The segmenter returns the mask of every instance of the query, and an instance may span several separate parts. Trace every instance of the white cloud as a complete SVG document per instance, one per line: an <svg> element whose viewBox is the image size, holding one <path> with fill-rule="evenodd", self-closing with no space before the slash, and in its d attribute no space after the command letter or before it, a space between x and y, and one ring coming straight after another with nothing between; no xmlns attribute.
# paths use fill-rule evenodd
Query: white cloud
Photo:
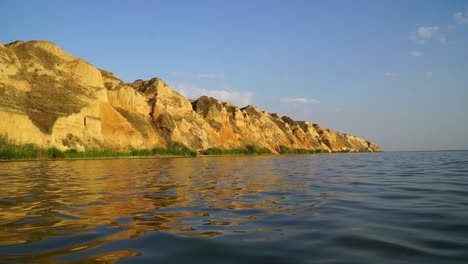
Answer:
<svg viewBox="0 0 468 264"><path fill-rule="evenodd" d="M410 39L416 42L416 43L423 44L427 41L428 41L434 37L436 33L440 30L439 26L428 26L426 27L421 27L417 28L416 32L410 36Z"/></svg>
<svg viewBox="0 0 468 264"><path fill-rule="evenodd" d="M311 98L297 97L284 97L279 99L280 103L287 103L304 104L319 104L320 102L319 100Z"/></svg>
<svg viewBox="0 0 468 264"><path fill-rule="evenodd" d="M171 75L178 77L192 79L221 79L225 78L225 74L223 73L200 73L180 72L170 72Z"/></svg>
<svg viewBox="0 0 468 264"><path fill-rule="evenodd" d="M468 24L468 10L464 11L466 12L458 12L453 15L453 17L455 20L457 24Z"/></svg>
<svg viewBox="0 0 468 264"><path fill-rule="evenodd" d="M412 50L414 51L410 51L409 54L410 55L414 57L419 57L423 55L423 52L422 51Z"/></svg>
<svg viewBox="0 0 468 264"><path fill-rule="evenodd" d="M435 33L439 30L439 27L437 26L430 26L428 27L419 27L417 30L417 36L422 40L427 40L432 38Z"/></svg>
<svg viewBox="0 0 468 264"><path fill-rule="evenodd" d="M417 32L419 37L422 39L428 39L432 38L432 37L439 29L439 27L437 26L433 26L431 27L419 27Z"/></svg>
<svg viewBox="0 0 468 264"><path fill-rule="evenodd" d="M433 72L429 71L427 71L426 73L425 71L425 75L427 78L431 78L433 76Z"/></svg>
<svg viewBox="0 0 468 264"><path fill-rule="evenodd" d="M446 37L443 36L439 38L439 41L444 44L444 43L448 42L447 41Z"/></svg>
<svg viewBox="0 0 468 264"><path fill-rule="evenodd" d="M385 77L390 78L396 77L400 75L399 74L394 72L385 72L384 75Z"/></svg>
<svg viewBox="0 0 468 264"><path fill-rule="evenodd" d="M242 107L251 104L253 95L250 91L235 91L230 89L222 90L211 90L203 88L198 87L190 84L179 84L174 86L176 90L186 97L190 99L196 99L203 95L213 97L221 101L225 101L233 103L235 105Z"/></svg>

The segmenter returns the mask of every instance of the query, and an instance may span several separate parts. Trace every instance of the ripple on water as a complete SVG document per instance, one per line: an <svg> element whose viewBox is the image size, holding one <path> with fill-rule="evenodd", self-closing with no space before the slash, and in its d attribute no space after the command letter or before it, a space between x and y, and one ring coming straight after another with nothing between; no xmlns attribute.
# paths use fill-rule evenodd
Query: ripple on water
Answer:
<svg viewBox="0 0 468 264"><path fill-rule="evenodd" d="M468 263L468 213L467 168L468 152L390 152L369 154L190 158L16 162L0 163L0 262L25 263L83 262L124 263L193 263L382 263Z"/></svg>

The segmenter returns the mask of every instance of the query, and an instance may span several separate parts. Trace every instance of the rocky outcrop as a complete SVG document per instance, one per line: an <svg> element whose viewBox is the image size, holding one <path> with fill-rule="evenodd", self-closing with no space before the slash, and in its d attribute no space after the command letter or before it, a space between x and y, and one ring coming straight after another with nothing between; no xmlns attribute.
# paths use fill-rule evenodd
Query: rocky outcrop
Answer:
<svg viewBox="0 0 468 264"><path fill-rule="evenodd" d="M120 149L164 147L173 142L178 142L196 150L203 150L214 147L225 149L242 148L248 145L254 145L278 153L282 147L294 149L318 149L330 151L381 151L376 144L357 137L337 132L306 121L295 121L288 117L265 112L251 105L241 108L214 98L203 96L195 100L188 100L159 78L148 80L138 80L131 83L125 83L108 71L98 69L90 64L67 53L54 44L46 41L34 41L24 42L18 41L0 46L0 133L15 143L31 143L46 147L54 146L63 150L70 149L80 150L106 148Z"/></svg>

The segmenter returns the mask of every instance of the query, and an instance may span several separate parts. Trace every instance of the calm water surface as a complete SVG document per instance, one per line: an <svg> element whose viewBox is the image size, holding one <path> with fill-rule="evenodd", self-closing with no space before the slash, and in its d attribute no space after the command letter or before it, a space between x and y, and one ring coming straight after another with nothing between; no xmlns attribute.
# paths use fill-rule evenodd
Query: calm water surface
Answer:
<svg viewBox="0 0 468 264"><path fill-rule="evenodd" d="M0 263L296 263L468 263L468 151L447 152L390 152L384 153L284 156L172 158L154 159L88 160L14 162L0 162Z"/></svg>

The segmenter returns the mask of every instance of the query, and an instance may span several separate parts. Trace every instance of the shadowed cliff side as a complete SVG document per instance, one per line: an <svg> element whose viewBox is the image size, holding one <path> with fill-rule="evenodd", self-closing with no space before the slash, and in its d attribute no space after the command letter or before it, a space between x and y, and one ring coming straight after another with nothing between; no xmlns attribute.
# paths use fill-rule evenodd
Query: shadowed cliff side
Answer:
<svg viewBox="0 0 468 264"><path fill-rule="evenodd" d="M265 112L251 105L241 108L226 102L221 102L214 98L203 96L195 100L188 100L159 78L148 80L138 80L128 84L123 82L110 72L98 69L90 64L63 51L55 44L45 41L34 41L24 42L18 41L6 45L0 44L0 135L6 136L10 141L20 144L34 144L44 147L56 147L62 150L73 149L81 150L98 149L110 149L120 150L165 147L177 142L195 150L205 150L210 148L235 149L251 146L267 148L276 153L284 149L294 149L336 151L381 151L376 144L357 137L337 132L306 121L295 121L288 117Z"/></svg>

